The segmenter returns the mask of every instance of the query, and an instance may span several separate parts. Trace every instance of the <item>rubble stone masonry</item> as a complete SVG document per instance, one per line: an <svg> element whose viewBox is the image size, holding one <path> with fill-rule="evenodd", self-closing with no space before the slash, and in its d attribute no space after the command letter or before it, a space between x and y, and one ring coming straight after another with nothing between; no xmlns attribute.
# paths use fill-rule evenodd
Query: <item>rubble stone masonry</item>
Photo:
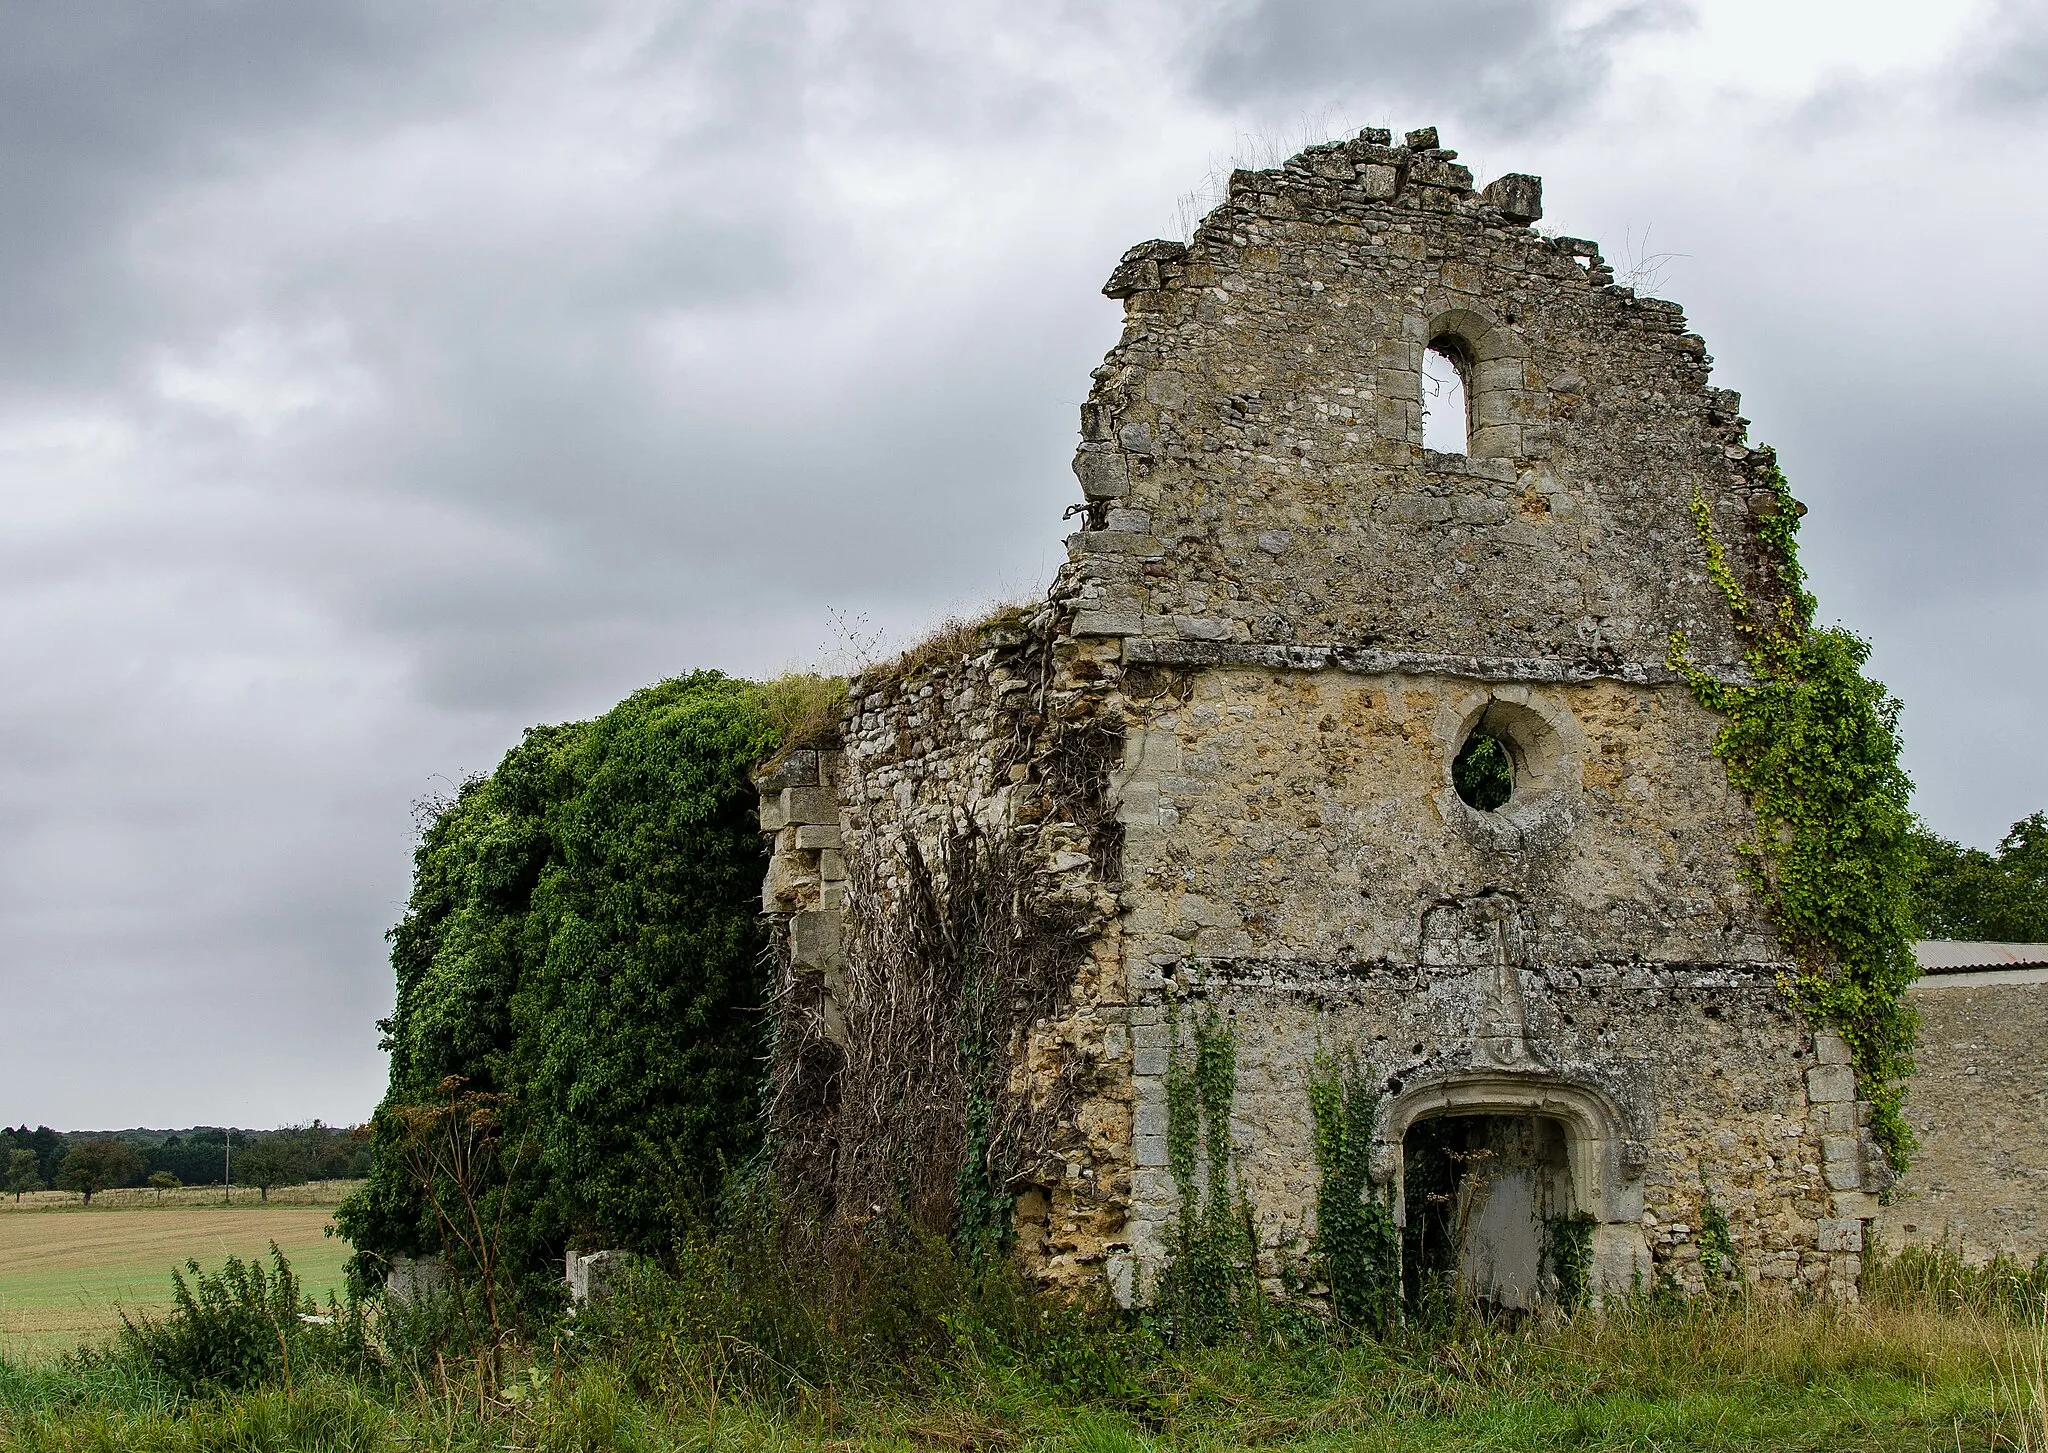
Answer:
<svg viewBox="0 0 2048 1453"><path fill-rule="evenodd" d="M1564 1128L1575 1209L1593 1218L1596 1285L1610 1291L1662 1274L1697 1285L1702 1213L1720 1210L1751 1281L1852 1295L1878 1175L1845 1045L1805 1024L1778 987L1790 959L1737 865L1754 820L1710 750L1718 723L1665 664L1674 631L1709 671L1737 676L1743 655L1689 513L1703 499L1738 577L1758 597L1776 593L1753 533L1770 467L1678 307L1619 287L1594 243L1542 235L1538 179L1510 175L1482 189L1427 130L1313 147L1274 171L1240 172L1191 240L1133 247L1104 290L1126 308L1124 336L1093 375L1076 461L1082 523L1047 602L1001 618L948 653L857 678L836 741L787 757L763 778L762 824L776 845L763 897L787 966L781 1012L785 1135L798 1132L820 1188L873 1127L834 1099L860 994L888 981L889 965L857 965L849 915L872 924L902 911L910 842L926 864L963 824L1019 845L1072 930L1070 973L1054 1001L1001 1047L1028 1132L1010 1168L1020 1257L1043 1281L1143 1298L1159 1272L1176 1195L1165 1165L1168 1024L1178 1005L1215 1005L1234 1025L1240 1062L1232 1135L1267 1277L1306 1264L1318 1186L1306 1085L1318 1052L1356 1059L1382 1088L1376 1174L1399 1208L1403 1136L1416 1120L1447 1113L1544 1117ZM1464 454L1423 449L1423 361L1433 348L1459 370L1470 406ZM1451 765L1475 730L1502 742L1514 759L1513 796L1489 812L1460 798ZM1110 752L1099 781L1074 766L1076 731Z"/></svg>

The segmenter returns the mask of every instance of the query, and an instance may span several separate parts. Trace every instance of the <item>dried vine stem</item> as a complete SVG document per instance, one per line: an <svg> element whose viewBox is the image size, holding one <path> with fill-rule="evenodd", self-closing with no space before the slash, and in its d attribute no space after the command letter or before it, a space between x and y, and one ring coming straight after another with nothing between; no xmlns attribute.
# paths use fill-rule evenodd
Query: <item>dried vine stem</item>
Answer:
<svg viewBox="0 0 2048 1453"><path fill-rule="evenodd" d="M834 1041L823 1013L785 1014L770 1119L783 1173L843 1227L898 1214L929 1230L959 1234L964 1241L1007 1235L1010 1186L1031 1146L1042 1143L1058 1105L1033 1098L1011 1070L1032 1024L1053 1012L1077 972L1082 914L1049 889L1023 834L992 833L958 813L927 849L907 835L887 863L860 848L849 854L842 1003L845 1028ZM825 985L790 983L797 999L821 996Z"/></svg>

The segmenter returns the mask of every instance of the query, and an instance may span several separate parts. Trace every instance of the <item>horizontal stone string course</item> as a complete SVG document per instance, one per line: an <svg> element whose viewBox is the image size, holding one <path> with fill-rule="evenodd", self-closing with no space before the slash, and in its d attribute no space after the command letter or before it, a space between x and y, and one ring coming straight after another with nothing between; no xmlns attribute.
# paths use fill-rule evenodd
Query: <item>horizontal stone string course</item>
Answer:
<svg viewBox="0 0 2048 1453"><path fill-rule="evenodd" d="M1461 657L1338 645L1266 645L1252 642L1210 641L1132 637L1124 641L1123 658L1127 664L1183 667L1252 666L1301 671L1341 670L1363 675L1405 675L1453 677L1479 681L1510 681L1556 683L1613 680L1644 684L1670 684L1684 679L1667 666L1628 661L1604 662L1531 658L1516 659ZM1753 684L1748 672L1725 668L1711 674L1731 686Z"/></svg>

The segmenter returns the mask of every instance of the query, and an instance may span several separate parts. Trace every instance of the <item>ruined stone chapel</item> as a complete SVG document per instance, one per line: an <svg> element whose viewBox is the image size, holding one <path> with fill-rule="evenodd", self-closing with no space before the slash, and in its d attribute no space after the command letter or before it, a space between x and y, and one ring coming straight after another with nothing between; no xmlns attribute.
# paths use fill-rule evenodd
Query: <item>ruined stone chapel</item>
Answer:
<svg viewBox="0 0 2048 1453"><path fill-rule="evenodd" d="M1739 863L1755 819L1711 752L1719 721L1666 661L1676 632L1704 670L1737 679L1745 656L1692 515L1701 500L1736 577L1760 599L1775 589L1757 533L1772 470L1679 308L1620 286L1594 243L1541 232L1541 181L1510 174L1482 188L1428 129L1312 147L1271 171L1239 171L1189 242L1148 242L1126 252L1104 288L1126 319L1081 411L1075 534L1050 595L857 676L832 731L763 771L761 823L774 845L764 896L782 963L773 1111L790 1171L842 1218L879 1214L890 1195L943 1221L995 1207L1026 1270L1050 1286L1105 1286L1127 1304L1156 1286L1179 1196L1169 1166L1167 1086L1179 1015L1215 1013L1236 1044L1230 1171L1255 1226L1257 1270L1275 1284L1312 1246L1317 1187L1308 1086L1316 1063L1360 1065L1374 1085L1373 1191L1407 1222L1419 1143L1485 1148L1495 1167L1460 1273L1479 1294L1514 1308L1554 1295L1541 1228L1562 1215L1590 1225L1592 1290L1609 1293L1661 1275L1697 1287L1710 1220L1754 1285L1852 1294L1882 1168L1843 1041L1805 1021L1780 986L1791 959ZM1434 366L1463 391L1462 449L1424 447L1425 379Z"/></svg>

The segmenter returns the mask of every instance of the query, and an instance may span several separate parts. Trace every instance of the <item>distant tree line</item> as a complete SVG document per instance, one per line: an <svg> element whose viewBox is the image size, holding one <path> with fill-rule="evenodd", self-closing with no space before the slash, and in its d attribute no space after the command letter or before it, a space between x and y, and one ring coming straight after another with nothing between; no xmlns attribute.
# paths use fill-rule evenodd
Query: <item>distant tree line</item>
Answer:
<svg viewBox="0 0 2048 1453"><path fill-rule="evenodd" d="M1920 936L1928 938L1999 942L2048 943L2048 813L2037 812L2014 824L1994 852L1967 848L1925 830L1917 833L1921 858L1917 882Z"/></svg>
<svg viewBox="0 0 2048 1453"><path fill-rule="evenodd" d="M42 1189L76 1190L87 1198L105 1189L151 1186L160 1191L181 1185L219 1186L228 1173L236 1185L257 1186L266 1199L269 1189L313 1180L360 1179L369 1171L370 1147L365 1129L328 1126L316 1120L312 1124L264 1131L209 1127L187 1129L60 1132L47 1127L0 1127L0 1166L6 1193L15 1196ZM232 1171L226 1153L232 1136Z"/></svg>

